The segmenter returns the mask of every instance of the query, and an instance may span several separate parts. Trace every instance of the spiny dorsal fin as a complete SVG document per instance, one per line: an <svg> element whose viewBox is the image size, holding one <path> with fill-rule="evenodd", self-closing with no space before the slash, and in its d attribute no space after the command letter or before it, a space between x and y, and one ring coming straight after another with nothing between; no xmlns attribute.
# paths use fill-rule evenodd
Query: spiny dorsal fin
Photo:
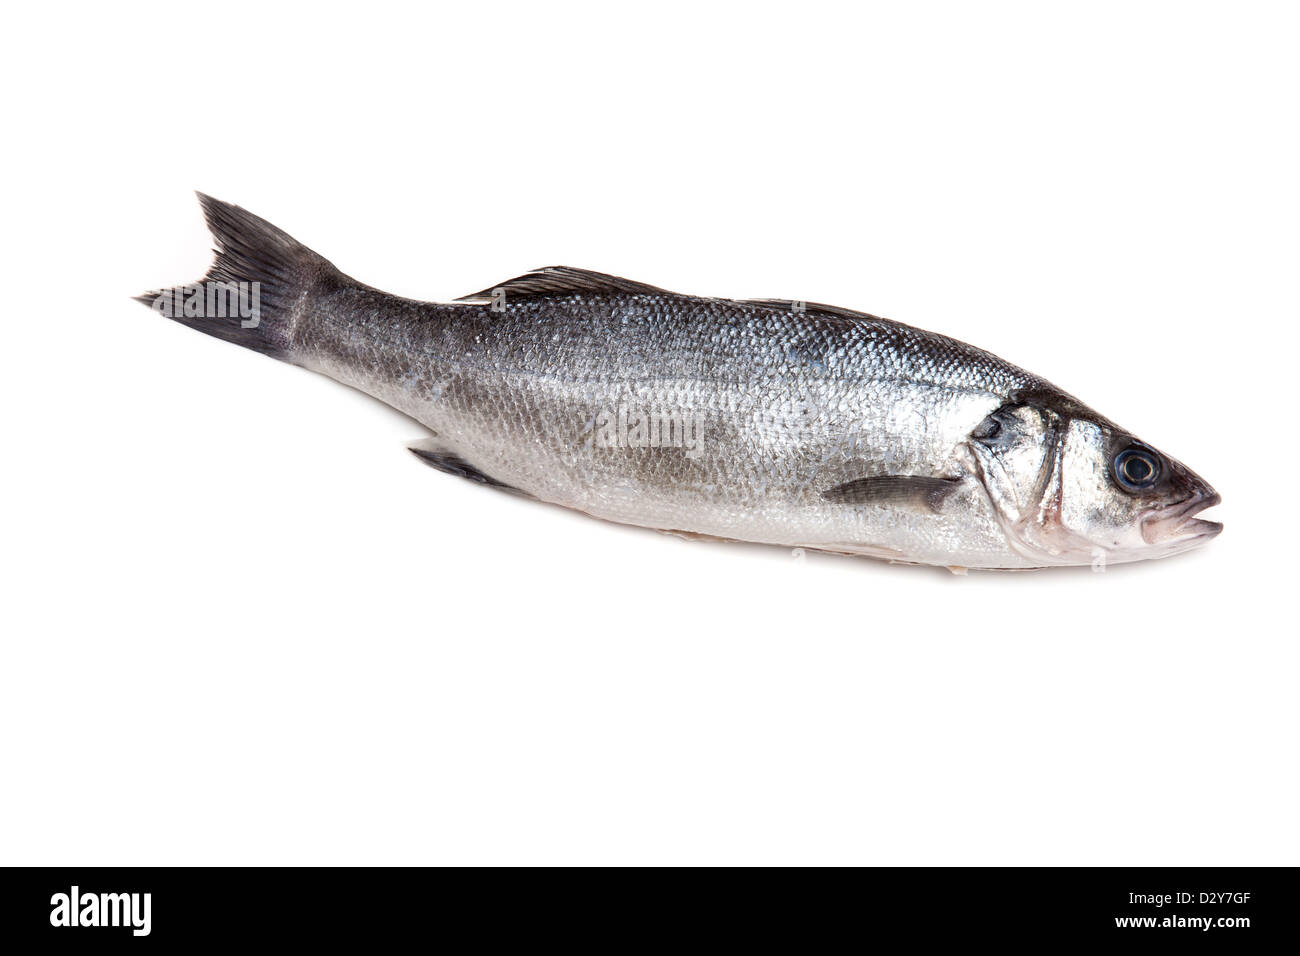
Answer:
<svg viewBox="0 0 1300 956"><path fill-rule="evenodd" d="M498 296L503 296L505 300L557 296L578 292L612 292L654 294L671 294L660 288L602 273L563 266L552 266L538 269L455 301L478 304L495 302Z"/></svg>
<svg viewBox="0 0 1300 956"><path fill-rule="evenodd" d="M826 304L783 299L746 299L738 301L742 304L803 313L812 313L856 320L881 321L881 317L866 313Z"/></svg>

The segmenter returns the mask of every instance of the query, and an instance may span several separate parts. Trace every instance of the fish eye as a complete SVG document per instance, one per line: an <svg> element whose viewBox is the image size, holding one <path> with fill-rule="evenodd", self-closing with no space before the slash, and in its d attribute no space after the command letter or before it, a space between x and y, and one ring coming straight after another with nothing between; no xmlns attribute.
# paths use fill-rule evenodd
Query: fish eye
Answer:
<svg viewBox="0 0 1300 956"><path fill-rule="evenodd" d="M1160 462L1154 454L1142 448L1131 447L1118 454L1114 461L1114 470L1118 483L1127 490L1140 490L1152 487L1160 477Z"/></svg>

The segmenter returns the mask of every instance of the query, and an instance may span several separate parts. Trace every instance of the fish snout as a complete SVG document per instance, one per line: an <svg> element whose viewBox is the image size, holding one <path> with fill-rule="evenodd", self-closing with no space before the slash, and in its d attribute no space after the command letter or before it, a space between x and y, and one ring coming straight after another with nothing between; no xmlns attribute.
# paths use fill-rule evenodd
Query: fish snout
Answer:
<svg viewBox="0 0 1300 956"><path fill-rule="evenodd" d="M1221 503L1222 497L1210 484L1179 462L1170 460L1171 475L1169 484L1168 503L1157 507L1142 521L1142 535L1147 544L1161 544L1206 539L1216 536L1224 529L1222 523L1196 518L1198 514Z"/></svg>

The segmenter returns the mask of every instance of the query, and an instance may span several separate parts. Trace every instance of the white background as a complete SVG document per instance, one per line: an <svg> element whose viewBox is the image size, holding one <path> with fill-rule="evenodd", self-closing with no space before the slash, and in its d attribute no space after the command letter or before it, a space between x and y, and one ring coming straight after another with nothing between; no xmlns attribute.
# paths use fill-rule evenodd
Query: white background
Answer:
<svg viewBox="0 0 1300 956"><path fill-rule="evenodd" d="M185 8L169 3L10 10L1 65L6 91L3 616L0 656L0 862L32 864L448 863L1300 864L1294 593L1298 33L1286 7L1260 4L643 4L276 5L262 2ZM405 296L448 300L542 264L569 263L703 295L804 297L872 311L974 342L1049 378L1199 471L1223 493L1225 533L1201 552L1137 567L969 576L759 547L694 544L513 499L428 470L402 449L422 428L335 383L167 323L127 297L201 276L210 258L193 188L266 216L361 280Z"/></svg>

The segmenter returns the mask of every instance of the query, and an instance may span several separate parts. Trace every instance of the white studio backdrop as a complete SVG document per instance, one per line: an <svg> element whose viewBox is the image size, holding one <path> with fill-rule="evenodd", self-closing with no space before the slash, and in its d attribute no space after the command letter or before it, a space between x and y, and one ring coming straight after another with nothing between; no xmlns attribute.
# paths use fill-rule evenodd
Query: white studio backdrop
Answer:
<svg viewBox="0 0 1300 956"><path fill-rule="evenodd" d="M9 290L2 387L8 428L0 644L0 862L18 864L521 863L1296 864L1297 653L1293 606L1297 218L1296 20L1285 4L474 4L230 4L217 8L143 4L15 11L0 66L9 94L3 251ZM1196 469L1223 493L1223 536L1189 556L1108 570L966 575L760 547L692 543L517 500L424 468L402 448L423 429L355 391L158 319L128 297L200 277L211 248L192 190L236 202L282 227L362 281L399 295L449 300L543 264L567 263L707 296L802 298L860 308L972 342L1046 377Z"/></svg>

